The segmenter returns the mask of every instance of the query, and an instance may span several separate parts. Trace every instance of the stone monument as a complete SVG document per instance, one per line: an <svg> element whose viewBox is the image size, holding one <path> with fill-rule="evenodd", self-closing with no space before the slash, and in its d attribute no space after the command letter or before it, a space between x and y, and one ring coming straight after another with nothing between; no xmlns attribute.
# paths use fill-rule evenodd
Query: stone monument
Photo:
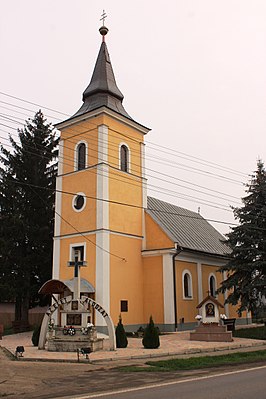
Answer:
<svg viewBox="0 0 266 399"><path fill-rule="evenodd" d="M226 325L220 325L220 317L219 308L224 308L223 304L222 304L215 298L209 294L197 307L201 313L201 317L195 316L198 320L199 324L196 328L195 331L190 333L190 340L202 341L213 342L229 342L233 341L232 332L228 332Z"/></svg>
<svg viewBox="0 0 266 399"><path fill-rule="evenodd" d="M103 338L98 338L96 329L92 323L92 313L94 309L99 312L105 319L108 328L110 345L110 350L115 350L115 340L114 327L112 321L105 310L91 298L80 295L80 268L86 266L86 262L81 260L79 251L75 251L74 261L68 261L68 267L74 267L74 283L73 294L59 299L54 302L47 311L44 317L42 324L39 341L39 349L46 349L49 351L58 351L71 352L86 348L91 352L103 349ZM59 311L59 322L57 326L52 316L55 311Z"/></svg>

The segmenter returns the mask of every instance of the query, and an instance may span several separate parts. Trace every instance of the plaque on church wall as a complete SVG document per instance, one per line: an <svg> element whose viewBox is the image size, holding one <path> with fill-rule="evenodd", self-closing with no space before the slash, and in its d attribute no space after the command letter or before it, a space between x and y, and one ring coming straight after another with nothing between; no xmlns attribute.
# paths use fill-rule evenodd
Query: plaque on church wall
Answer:
<svg viewBox="0 0 266 399"><path fill-rule="evenodd" d="M206 313L206 317L214 317L215 315L215 308L213 303L207 303L205 306Z"/></svg>
<svg viewBox="0 0 266 399"><path fill-rule="evenodd" d="M71 305L71 309L74 310L78 310L78 301L72 301Z"/></svg>
<svg viewBox="0 0 266 399"><path fill-rule="evenodd" d="M81 324L81 314L77 313L78 314L67 314L67 325L75 325L80 326Z"/></svg>

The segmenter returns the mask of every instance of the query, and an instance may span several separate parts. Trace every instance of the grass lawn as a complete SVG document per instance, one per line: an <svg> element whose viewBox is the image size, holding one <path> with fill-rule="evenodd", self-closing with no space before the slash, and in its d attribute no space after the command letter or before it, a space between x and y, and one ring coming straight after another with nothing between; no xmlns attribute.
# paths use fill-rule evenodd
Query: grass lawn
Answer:
<svg viewBox="0 0 266 399"><path fill-rule="evenodd" d="M121 371L134 372L156 372L158 371L165 372L183 370L192 370L204 368L209 368L226 365L239 364L258 362L266 360L266 349L261 351L247 352L235 353L218 356L210 356L194 357L183 359L172 359L160 361L150 361L146 362L146 366L142 367L134 366L128 366L120 368Z"/></svg>
<svg viewBox="0 0 266 399"><path fill-rule="evenodd" d="M183 370L192 370L204 368L208 368L226 365L250 363L264 361L266 360L266 349L261 351L235 353L217 356L211 356L193 357L185 359L175 359L160 361L148 361L144 367L130 366L121 368L122 371L139 371L137 372L146 371L151 371L149 372L160 371L164 372ZM256 339L266 340L266 326L261 326L263 327L247 328L234 331L233 337Z"/></svg>
<svg viewBox="0 0 266 399"><path fill-rule="evenodd" d="M13 329L12 327L5 327L4 330L3 335L10 335L14 334Z"/></svg>

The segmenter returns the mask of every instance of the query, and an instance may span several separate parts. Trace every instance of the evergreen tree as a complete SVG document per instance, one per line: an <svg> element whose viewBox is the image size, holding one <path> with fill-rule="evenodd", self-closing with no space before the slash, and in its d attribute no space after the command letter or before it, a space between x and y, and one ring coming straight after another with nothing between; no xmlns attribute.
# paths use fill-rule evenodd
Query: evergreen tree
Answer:
<svg viewBox="0 0 266 399"><path fill-rule="evenodd" d="M234 217L239 221L239 225L233 228L227 236L226 243L230 246L232 251L229 262L219 270L227 273L227 278L223 281L219 291L222 292L229 289L229 295L226 302L235 305L239 304L238 313L241 314L245 309L255 312L261 306L265 307L266 287L266 172L262 162L258 161L256 171L247 187L247 196L242 199L243 206L239 208L234 208Z"/></svg>
<svg viewBox="0 0 266 399"><path fill-rule="evenodd" d="M28 325L28 309L35 303L39 287L51 277L52 263L52 258L55 182L57 165L55 162L57 141L53 127L47 123L42 112L38 111L32 120L27 120L24 128L18 130L19 141L17 142L10 136L10 142L12 146L12 152L1 146L0 160L3 165L0 169L0 290L0 300L15 300L15 321Z"/></svg>
<svg viewBox="0 0 266 399"><path fill-rule="evenodd" d="M144 336L142 342L144 347L148 349L155 349L159 347L160 345L159 333L158 328L156 328L153 321L152 316L150 316L149 324L148 324L144 330Z"/></svg>
<svg viewBox="0 0 266 399"><path fill-rule="evenodd" d="M116 344L117 348L126 348L128 344L128 342L126 334L124 327L122 323L122 319L120 314L119 319L119 321L115 331L116 337Z"/></svg>

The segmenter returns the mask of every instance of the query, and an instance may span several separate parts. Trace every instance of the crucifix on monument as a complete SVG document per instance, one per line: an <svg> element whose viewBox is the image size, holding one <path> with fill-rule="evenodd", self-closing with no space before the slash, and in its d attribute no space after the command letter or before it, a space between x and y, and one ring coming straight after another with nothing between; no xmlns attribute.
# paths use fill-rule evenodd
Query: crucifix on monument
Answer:
<svg viewBox="0 0 266 399"><path fill-rule="evenodd" d="M87 262L82 260L81 254L81 250L79 248L75 248L74 253L74 261L69 261L68 264L69 267L74 267L74 300L76 300L80 299L80 267L87 266Z"/></svg>

